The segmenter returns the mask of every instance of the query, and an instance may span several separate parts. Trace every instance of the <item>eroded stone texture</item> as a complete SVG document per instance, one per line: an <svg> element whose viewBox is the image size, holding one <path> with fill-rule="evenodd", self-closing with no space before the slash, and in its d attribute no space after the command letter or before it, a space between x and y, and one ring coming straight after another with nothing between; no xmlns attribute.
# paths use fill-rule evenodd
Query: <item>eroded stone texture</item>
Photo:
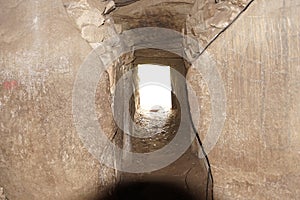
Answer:
<svg viewBox="0 0 300 200"><path fill-rule="evenodd" d="M0 64L1 68L0 75L1 86L0 93L0 136L0 185L5 188L5 193L10 200L45 199L93 199L108 185L114 182L115 172L101 165L87 151L79 139L73 124L72 113L72 88L78 68L92 48L96 48L100 42L126 29L148 26L157 26L179 30L186 29L187 34L196 37L203 48L234 19L250 1L246 0L221 1L215 5L214 1L201 0L193 1L189 0L129 1L124 0L116 1L117 9L113 12L114 22L108 13L114 8L114 2L90 0L73 1L67 0L62 1L9 1L1 0L0 17ZM226 123L217 144L209 156L213 168L215 199L300 199L300 169L300 134L299 73L300 59L299 18L298 9L300 5L297 0L256 0L239 19L222 34L208 47L207 52L215 62L223 81L226 93ZM116 128L112 122L111 99L116 79L116 69L110 69L102 78L98 86L96 100L99 122L109 138L113 139ZM194 86L201 108L198 130L203 139L206 135L212 116L210 93L201 73L190 67L187 73L187 79ZM132 55L124 55L113 67L131 66ZM200 52L192 52L196 56Z"/></svg>
<svg viewBox="0 0 300 200"><path fill-rule="evenodd" d="M98 46L97 44L108 38L114 34L111 32L122 33L122 27L118 24L113 23L111 18L108 14L114 7L114 1L106 1L84 0L64 0L64 5L68 14L74 23L81 33L82 38L84 38L94 49Z"/></svg>
<svg viewBox="0 0 300 200"><path fill-rule="evenodd" d="M91 43L102 42L104 38L104 36L105 30L102 28L92 25L89 25L82 28L82 37L87 40L87 41Z"/></svg>
<svg viewBox="0 0 300 200"><path fill-rule="evenodd" d="M0 189L0 200L7 200L7 199L4 193L4 190L1 186Z"/></svg>
<svg viewBox="0 0 300 200"><path fill-rule="evenodd" d="M209 90L207 84L199 71L192 67L190 67L186 76L186 78L194 91L196 96L198 97L198 101L196 105L199 105L200 114L201 118L200 116L197 122L195 118L194 124L198 126L198 135L199 133L201 139L205 138L209 128L210 120L212 116L211 111L211 104Z"/></svg>
<svg viewBox="0 0 300 200"><path fill-rule="evenodd" d="M1 69L0 74L1 87L0 92L0 107L1 111L0 120L0 185L4 188L8 199L14 200L71 199L94 199L109 184L113 183L114 171L103 166L86 151L76 132L72 116L72 90L77 71L80 65L91 50L90 46L81 38L80 34L74 27L66 14L65 9L60 1L28 1L13 2L1 1L0 24L1 33L0 42L1 55L0 60Z"/></svg>
<svg viewBox="0 0 300 200"><path fill-rule="evenodd" d="M299 183L300 175L299 133L300 129L299 116L299 76L300 56L299 17L299 1L274 1L256 0L236 22L211 44L207 51L216 62L225 86L226 93L227 115L225 125L217 144L209 156L213 168L214 184L215 199L300 199ZM206 42L208 37L204 33L204 40L199 32L198 40ZM203 109L202 116L206 117L209 110ZM197 85L201 86L201 79L196 79ZM193 78L193 72L189 71L191 75L189 79ZM202 127L198 127L200 133ZM203 95L207 93L202 90Z"/></svg>
<svg viewBox="0 0 300 200"><path fill-rule="evenodd" d="M251 0L232 0L220 1L216 4L214 1L206 0L199 0L194 2L195 3L190 14L187 18L187 33L197 37L201 43L203 47L207 45L214 37L230 24L250 1Z"/></svg>
<svg viewBox="0 0 300 200"><path fill-rule="evenodd" d="M112 15L116 23L122 23L124 29L131 29L141 27L161 27L174 29L178 31L181 31L185 24L186 16L190 11L193 5L194 0L157 0L155 1L141 0L126 6L117 9Z"/></svg>

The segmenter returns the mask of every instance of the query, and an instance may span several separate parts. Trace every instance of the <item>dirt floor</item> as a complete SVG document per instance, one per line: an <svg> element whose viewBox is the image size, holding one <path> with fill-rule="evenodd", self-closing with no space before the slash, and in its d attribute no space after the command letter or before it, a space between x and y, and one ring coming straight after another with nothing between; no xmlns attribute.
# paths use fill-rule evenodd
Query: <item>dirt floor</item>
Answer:
<svg viewBox="0 0 300 200"><path fill-rule="evenodd" d="M174 187L179 191L181 190L193 196L193 199L205 199L207 179L207 171L204 160L199 159L196 154L192 152L190 147L177 161L162 169L148 173L135 174L122 172L120 176L119 185L127 185L138 184L139 191L145 195L149 194L156 191L154 184L159 183L159 188L161 188L160 193L165 193L169 190L162 189L166 185ZM143 153L154 151L161 148L169 143L175 137L178 127L178 120L176 110L165 111L163 110L155 110L151 111L140 111L135 114L135 123L140 125L135 131L135 133L143 137L143 138L132 137L131 142L132 151ZM147 135L151 137L144 138ZM210 188L208 192L209 194L211 192Z"/></svg>

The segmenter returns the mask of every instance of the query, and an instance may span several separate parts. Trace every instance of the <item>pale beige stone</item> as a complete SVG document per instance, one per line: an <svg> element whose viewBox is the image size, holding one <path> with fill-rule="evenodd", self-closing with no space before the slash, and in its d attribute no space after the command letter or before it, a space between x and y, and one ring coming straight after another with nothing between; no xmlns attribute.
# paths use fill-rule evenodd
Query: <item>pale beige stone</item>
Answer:
<svg viewBox="0 0 300 200"><path fill-rule="evenodd" d="M85 10L80 17L76 20L76 24L77 24L79 28L81 28L86 25L94 25L98 27L104 24L105 19L101 12L98 9L94 8L90 10Z"/></svg>
<svg viewBox="0 0 300 200"><path fill-rule="evenodd" d="M215 199L300 199L299 185L300 181L300 156L299 151L300 143L295 133L300 131L299 111L294 110L299 107L300 88L294 79L300 76L298 68L300 51L299 28L299 18L296 1L270 1L260 0L253 3L239 19L208 47L207 51L216 62L225 85L227 113L226 122L217 144L209 156L213 169ZM202 32L204 31L196 31L197 38L208 40L214 37L214 31ZM205 104L201 114L206 124L211 122L210 113ZM203 94L207 94L201 87L201 79L196 78L197 84L196 91L200 93L199 100L203 100ZM195 75L192 71L188 78L194 83ZM206 126L201 123L197 130L201 133ZM229 15L224 15L224 19L229 19ZM216 17L211 19L221 22ZM239 3L234 1L235 6ZM203 42L204 47L207 42Z"/></svg>
<svg viewBox="0 0 300 200"><path fill-rule="evenodd" d="M115 2L113 0L109 0L111 1L107 1L109 2L107 3L103 13L106 14L107 14L112 11L115 7Z"/></svg>
<svg viewBox="0 0 300 200"><path fill-rule="evenodd" d="M120 34L120 32L121 34L123 29L121 24L116 24L114 25L117 32L118 33Z"/></svg>
<svg viewBox="0 0 300 200"><path fill-rule="evenodd" d="M101 165L86 149L80 139L75 128L72 113L72 89L79 67L90 52L91 48L86 41L82 39L80 32L76 29L67 15L61 1L35 1L20 1L17 7L10 4L0 7L1 34L0 47L1 51L0 58L0 81L1 85L0 94L0 107L1 111L0 120L0 184L4 189L6 197L11 200L46 200L50 199L71 200L94 199L114 181L114 170ZM105 102L102 106L110 108ZM110 119L106 114L106 121ZM105 113L109 113L108 109ZM107 98L108 96L102 93Z"/></svg>
<svg viewBox="0 0 300 200"><path fill-rule="evenodd" d="M82 37L86 40L91 43L102 42L104 38L104 31L105 31L103 27L97 27L93 25L87 25L89 26L84 26L82 29Z"/></svg>
<svg viewBox="0 0 300 200"><path fill-rule="evenodd" d="M2 1L0 8L0 79L1 83L0 96L0 184L5 190L6 197L11 200L44 200L52 199L71 200L93 199L105 190L108 185L115 183L115 171L100 164L85 148L77 135L72 116L72 88L78 69L92 49L87 42L95 44L122 31L122 26L125 30L144 26L156 26L180 30L185 27L189 36L196 36L203 48L233 20L250 0L235 0L221 1L217 4L208 0L160 0L156 1L142 0L117 9L105 17L112 15L116 23L110 22L106 23L102 14L107 2L93 0L71 1L29 1ZM215 199L279 199L300 199L300 133L300 93L299 79L300 75L299 4L297 0L257 0L223 33L209 46L206 50L215 62L224 84L226 95L226 120L218 142L209 155L213 171ZM116 128L113 122L111 107L112 102L111 97L116 80L115 68L121 69L122 64L130 65L134 59L132 55L119 58L119 63L102 76L97 89L96 102L99 121L109 138L113 138ZM186 77L194 88L200 104L201 114L198 129L201 138L205 138L211 122L213 118L209 88L201 73L190 67ZM151 51L147 51L142 59L153 62ZM192 49L190 54L197 55L199 51ZM115 47L108 47L105 51L113 51ZM5 198L0 187L0 199ZM76 21L80 30L73 27ZM199 190L204 191L203 186Z"/></svg>
<svg viewBox="0 0 300 200"><path fill-rule="evenodd" d="M4 193L4 190L1 186L0 189L0 200L7 200L7 199Z"/></svg>

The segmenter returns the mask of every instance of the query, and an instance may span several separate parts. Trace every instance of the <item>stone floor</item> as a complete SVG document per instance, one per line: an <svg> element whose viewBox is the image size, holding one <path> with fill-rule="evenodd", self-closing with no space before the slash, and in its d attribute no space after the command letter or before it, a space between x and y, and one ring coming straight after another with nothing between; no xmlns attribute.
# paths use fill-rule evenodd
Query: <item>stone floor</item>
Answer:
<svg viewBox="0 0 300 200"><path fill-rule="evenodd" d="M152 191L152 184L145 184L156 182L174 185L184 191L186 191L197 199L205 199L207 179L207 171L204 160L199 159L196 154L192 152L190 147L177 161L162 169L148 173L135 174L122 172L120 178L120 184L130 183L130 184L139 182L146 183L141 186L143 191ZM176 120L176 116L177 114L175 110L166 111L164 110L153 110L151 111L140 111L135 114L135 124L141 125L134 132L143 138L131 138L132 151L142 153L154 151L161 148L170 142L176 134L178 128L178 124ZM151 137L146 138L147 135Z"/></svg>

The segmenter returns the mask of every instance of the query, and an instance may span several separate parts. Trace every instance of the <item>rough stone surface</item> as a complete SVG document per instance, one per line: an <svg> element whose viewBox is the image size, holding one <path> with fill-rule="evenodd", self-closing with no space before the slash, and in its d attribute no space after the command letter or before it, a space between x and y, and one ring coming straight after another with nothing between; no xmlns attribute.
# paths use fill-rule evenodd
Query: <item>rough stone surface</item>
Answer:
<svg viewBox="0 0 300 200"><path fill-rule="evenodd" d="M198 98L198 104L201 106L199 107L201 114L200 112L201 117L196 122L195 120L195 124L198 123L198 135L199 133L201 139L205 138L209 128L210 120L212 116L211 111L211 104L209 90L207 84L200 73L194 68L189 68L188 72L187 73L186 78L194 90L195 94Z"/></svg>
<svg viewBox="0 0 300 200"><path fill-rule="evenodd" d="M81 63L91 50L90 46L81 38L80 34L74 27L66 14L63 4L59 1L45 1L23 1L13 2L1 1L0 24L1 35L0 40L0 64L1 68L0 73L1 88L0 93L0 133L1 137L0 144L0 185L4 188L8 199L12 200L75 199L88 199L95 198L107 185L112 183L114 178L114 171L103 166L87 152L80 140L75 129L72 116L72 90L77 71Z"/></svg>
<svg viewBox="0 0 300 200"><path fill-rule="evenodd" d="M299 13L299 1L274 1L256 0L239 19L218 38L214 41L207 51L216 62L226 89L227 116L224 128L217 144L209 156L213 169L215 199L300 199L300 193L299 187L300 181L300 141L299 137L300 125L299 72L300 60ZM200 101L207 99L207 91L196 86L202 86L202 82L193 71L189 71L188 79L196 81L195 86L202 95L198 96ZM210 122L209 113L209 104L203 104L202 115L205 121ZM200 133L207 126L203 126L198 128ZM197 37L200 41L203 39L200 32Z"/></svg>
<svg viewBox="0 0 300 200"><path fill-rule="evenodd" d="M103 28L97 27L93 25L89 25L82 28L82 37L86 40L91 43L100 42L102 42L104 38L104 36L105 30Z"/></svg>
<svg viewBox="0 0 300 200"><path fill-rule="evenodd" d="M230 24L245 7L251 0L234 0L220 1L217 5L214 1L206 0L199 0L195 2L195 3L190 14L187 18L187 33L197 37L203 46L207 45L214 37Z"/></svg>
<svg viewBox="0 0 300 200"><path fill-rule="evenodd" d="M114 34L121 33L122 31L122 26L113 23L111 18L109 15L105 15L105 10L109 9L113 1L107 2L103 2L91 0L69 1L64 1L64 5L68 14L81 33L82 38L89 42L92 47L95 48L99 45L96 45Z"/></svg>
<svg viewBox="0 0 300 200"><path fill-rule="evenodd" d="M250 0L235 0L221 1L217 4L207 0L197 0L117 1L112 16L103 14L108 2L92 0L71 1L67 0L13 1L1 0L0 15L0 87L0 186L4 188L6 197L11 200L33 200L53 199L70 200L93 199L105 189L107 185L114 183L116 172L99 164L86 150L77 135L72 119L72 89L78 68L93 47L97 47L98 43L125 29L148 26L156 26L174 29L180 31L184 28L186 33L197 38L203 48L212 41L245 7ZM224 84L226 95L226 122L217 144L209 156L213 169L215 199L300 199L300 169L300 86L299 81L300 51L299 0L256 0L238 19L207 48L207 52L215 61ZM133 59L120 58L119 63L102 76L97 91L96 100L99 122L111 140L116 130L112 118L110 97L116 80L115 70L123 65L131 66ZM194 86L201 108L201 116L198 129L201 138L205 138L212 118L210 91L201 74L191 67L187 71L187 80ZM0 199L4 197L0 189Z"/></svg>
<svg viewBox="0 0 300 200"><path fill-rule="evenodd" d="M103 17L101 12L97 9L90 9L92 10L87 10L83 12L81 16L76 20L76 24L81 28L87 25L96 25L94 26L98 27L104 24L104 17Z"/></svg>
<svg viewBox="0 0 300 200"><path fill-rule="evenodd" d="M114 8L115 10L115 2L113 1L109 1L107 4L103 13L105 14L109 14Z"/></svg>
<svg viewBox="0 0 300 200"><path fill-rule="evenodd" d="M6 196L5 195L4 190L1 186L0 189L0 200L7 200Z"/></svg>
<svg viewBox="0 0 300 200"><path fill-rule="evenodd" d="M186 17L190 11L193 6L194 0L161 0L153 1L145 0L141 0L126 6L122 7L113 12L112 15L116 23L122 23L125 30L139 27L156 26L168 28L175 29L180 32L184 26Z"/></svg>

